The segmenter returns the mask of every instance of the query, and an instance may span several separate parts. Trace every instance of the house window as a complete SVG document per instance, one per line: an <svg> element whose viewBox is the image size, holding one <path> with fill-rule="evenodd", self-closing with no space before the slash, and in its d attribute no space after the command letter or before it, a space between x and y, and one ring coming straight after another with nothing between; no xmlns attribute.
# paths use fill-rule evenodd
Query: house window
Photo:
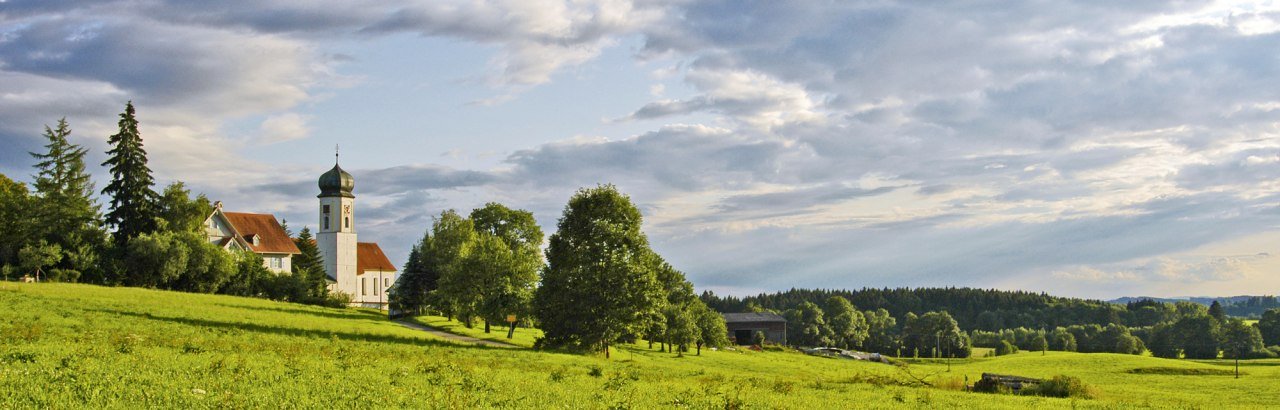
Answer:
<svg viewBox="0 0 1280 410"><path fill-rule="evenodd" d="M276 270L282 269L282 260L284 259L277 257L270 257L272 258L268 258L270 263L270 267L273 269L278 269Z"/></svg>
<svg viewBox="0 0 1280 410"><path fill-rule="evenodd" d="M385 287L389 287L389 278L384 278L383 281L383 286Z"/></svg>
<svg viewBox="0 0 1280 410"><path fill-rule="evenodd" d="M368 291L367 280L367 278L361 278L361 295L367 295Z"/></svg>
<svg viewBox="0 0 1280 410"><path fill-rule="evenodd" d="M377 281L378 280L374 279L374 290L373 288L374 294L375 296L379 295L379 291L380 292L378 285L377 287Z"/></svg>

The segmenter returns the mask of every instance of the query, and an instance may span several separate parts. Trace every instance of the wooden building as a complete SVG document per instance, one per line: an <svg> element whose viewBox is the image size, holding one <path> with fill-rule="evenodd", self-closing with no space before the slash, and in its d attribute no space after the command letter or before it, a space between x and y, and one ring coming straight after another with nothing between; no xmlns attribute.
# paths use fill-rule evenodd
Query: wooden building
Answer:
<svg viewBox="0 0 1280 410"><path fill-rule="evenodd" d="M764 332L766 341L771 343L786 344L787 339L786 330L786 321L782 316L772 313L763 312L761 313L723 313L728 334L737 345L747 345L752 344L752 337L757 332Z"/></svg>

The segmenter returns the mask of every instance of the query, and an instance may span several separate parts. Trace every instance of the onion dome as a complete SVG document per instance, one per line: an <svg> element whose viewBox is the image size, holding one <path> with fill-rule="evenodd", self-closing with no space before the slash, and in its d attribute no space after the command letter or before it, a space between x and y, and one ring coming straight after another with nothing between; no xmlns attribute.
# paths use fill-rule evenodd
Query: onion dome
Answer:
<svg viewBox="0 0 1280 410"><path fill-rule="evenodd" d="M330 197L339 196L343 197L354 198L352 191L354 187L354 178L336 164L333 168L320 176L318 181L318 185L321 191L318 197Z"/></svg>

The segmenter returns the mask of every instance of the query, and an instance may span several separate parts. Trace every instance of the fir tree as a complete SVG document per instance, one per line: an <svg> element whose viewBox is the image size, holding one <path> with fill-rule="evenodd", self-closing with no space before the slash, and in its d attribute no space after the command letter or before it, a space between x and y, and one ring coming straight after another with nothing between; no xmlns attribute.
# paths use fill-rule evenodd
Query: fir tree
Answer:
<svg viewBox="0 0 1280 410"><path fill-rule="evenodd" d="M327 294L327 278L319 251L309 227L304 227L293 241L301 253L293 258L292 265L292 273L300 277L306 285L308 296L322 300Z"/></svg>
<svg viewBox="0 0 1280 410"><path fill-rule="evenodd" d="M159 196L152 189L154 182L138 130L134 107L130 101L119 122L119 132L109 137L109 143L113 146L107 153L109 157L102 165L109 166L112 177L111 182L103 189L102 193L111 197L110 211L106 215L106 223L116 228L113 237L118 246L123 246L129 239L144 233L156 231L156 204Z"/></svg>
<svg viewBox="0 0 1280 410"><path fill-rule="evenodd" d="M85 169L84 159L87 149L67 141L71 131L65 118L59 120L55 130L45 126L46 153L28 153L37 160L33 186L34 192L33 236L59 246L64 253L82 256L55 263L57 267L82 270L93 266L78 266L95 261L101 239L99 207L93 197L94 185Z"/></svg>

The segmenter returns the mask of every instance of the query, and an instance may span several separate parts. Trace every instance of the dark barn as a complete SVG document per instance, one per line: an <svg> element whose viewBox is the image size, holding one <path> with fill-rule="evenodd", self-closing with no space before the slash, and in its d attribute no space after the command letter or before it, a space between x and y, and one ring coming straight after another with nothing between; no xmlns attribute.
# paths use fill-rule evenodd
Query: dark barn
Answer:
<svg viewBox="0 0 1280 410"><path fill-rule="evenodd" d="M779 315L772 313L723 313L729 337L734 339L735 343L739 345L751 345L752 336L759 331L765 332L766 341L773 343L786 344L786 320Z"/></svg>

